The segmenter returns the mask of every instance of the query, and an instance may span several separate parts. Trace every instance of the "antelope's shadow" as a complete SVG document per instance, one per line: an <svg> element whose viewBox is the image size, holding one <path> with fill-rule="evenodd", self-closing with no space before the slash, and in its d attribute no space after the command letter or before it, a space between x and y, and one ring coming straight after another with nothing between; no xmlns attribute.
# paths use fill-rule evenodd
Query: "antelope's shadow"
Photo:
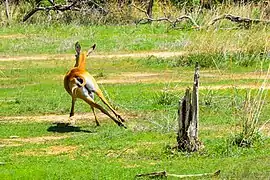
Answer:
<svg viewBox="0 0 270 180"><path fill-rule="evenodd" d="M68 124L60 123L55 123L57 124L51 126L46 130L49 132L65 133L74 132L78 132L91 133L95 133L92 131L81 129L81 127L73 126Z"/></svg>

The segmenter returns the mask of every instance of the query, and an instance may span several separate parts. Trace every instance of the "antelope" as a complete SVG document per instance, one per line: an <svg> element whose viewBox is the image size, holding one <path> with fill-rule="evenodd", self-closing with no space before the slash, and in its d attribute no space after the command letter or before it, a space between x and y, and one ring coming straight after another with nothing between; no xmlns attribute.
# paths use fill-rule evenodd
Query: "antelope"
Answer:
<svg viewBox="0 0 270 180"><path fill-rule="evenodd" d="M96 44L93 45L88 51L89 52L81 52L81 47L79 43L80 42L76 42L75 47L76 54L75 56L76 62L74 66L71 70L67 72L64 78L64 84L65 90L69 93L72 98L72 102L71 106L70 117L74 116L74 108L77 98L84 100L85 102L89 104L93 112L95 119L96 125L100 127L100 124L96 117L95 108L98 109L109 117L119 126L126 127L122 122L124 122L124 120L121 116L121 115L116 112L108 102L104 96L97 83L93 76L90 75L86 70L86 59L94 50L96 46ZM107 110L100 105L95 102L94 99L94 94L96 94L107 107L112 111L115 116L115 117L110 114Z"/></svg>

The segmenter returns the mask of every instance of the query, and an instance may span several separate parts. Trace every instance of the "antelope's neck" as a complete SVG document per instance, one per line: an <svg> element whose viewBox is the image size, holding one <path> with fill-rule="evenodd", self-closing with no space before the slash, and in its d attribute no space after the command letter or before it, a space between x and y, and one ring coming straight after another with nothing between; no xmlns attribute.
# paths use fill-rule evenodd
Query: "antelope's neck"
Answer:
<svg viewBox="0 0 270 180"><path fill-rule="evenodd" d="M86 57L85 53L81 53L80 55L76 57L76 62L74 66L75 67L77 67L81 69L85 69L86 59L85 61Z"/></svg>

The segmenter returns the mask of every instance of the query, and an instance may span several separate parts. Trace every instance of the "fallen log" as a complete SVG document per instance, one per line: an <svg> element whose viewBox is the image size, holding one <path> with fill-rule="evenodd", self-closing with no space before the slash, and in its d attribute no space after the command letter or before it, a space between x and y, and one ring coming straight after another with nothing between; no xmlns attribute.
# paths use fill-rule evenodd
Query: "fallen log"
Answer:
<svg viewBox="0 0 270 180"><path fill-rule="evenodd" d="M134 177L136 178L145 177L154 178L171 177L183 178L196 177L214 177L219 175L221 171L219 170L218 170L213 173L209 173L195 174L180 175L176 174L172 174L165 172L167 171L154 172L143 174L139 174Z"/></svg>

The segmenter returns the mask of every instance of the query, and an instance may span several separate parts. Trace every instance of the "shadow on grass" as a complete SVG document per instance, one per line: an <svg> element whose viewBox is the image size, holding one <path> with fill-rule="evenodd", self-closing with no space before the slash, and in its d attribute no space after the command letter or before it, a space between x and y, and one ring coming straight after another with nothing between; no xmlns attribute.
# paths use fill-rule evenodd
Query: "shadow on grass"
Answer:
<svg viewBox="0 0 270 180"><path fill-rule="evenodd" d="M46 130L49 132L55 132L62 133L77 132L91 133L95 133L94 132L87 130L83 130L79 127L71 126L72 125L60 126L58 123L57 125L51 126Z"/></svg>

